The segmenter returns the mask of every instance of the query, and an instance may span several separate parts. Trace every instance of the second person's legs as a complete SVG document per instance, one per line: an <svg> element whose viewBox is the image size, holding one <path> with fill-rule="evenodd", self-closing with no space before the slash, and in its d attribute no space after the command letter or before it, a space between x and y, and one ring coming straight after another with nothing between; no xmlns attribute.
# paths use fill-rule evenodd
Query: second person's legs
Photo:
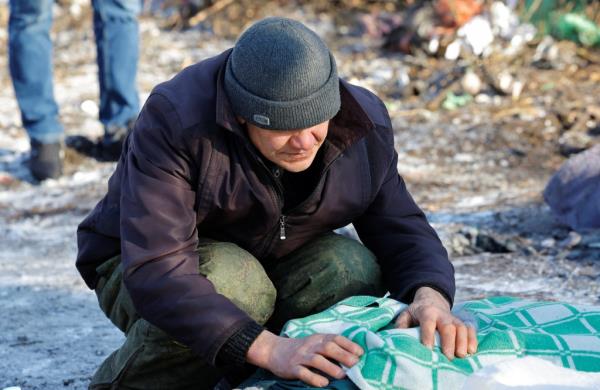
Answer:
<svg viewBox="0 0 600 390"><path fill-rule="evenodd" d="M41 143L59 142L63 135L63 129L58 119L58 107L53 95L53 86L52 43L50 39L50 30L52 23L53 0L10 0L9 35L9 65L16 96L21 112L23 125L31 138Z"/></svg>
<svg viewBox="0 0 600 390"><path fill-rule="evenodd" d="M139 100L136 82L136 78L139 53L139 37L137 17L141 8L141 0L92 0L94 15L94 30L96 38L100 93L100 103L99 118L105 129L104 147L115 146L116 159L120 151L120 147L131 123L137 117L139 110Z"/></svg>
<svg viewBox="0 0 600 390"><path fill-rule="evenodd" d="M58 119L58 107L53 95L53 86L52 43L50 39L50 30L52 22L52 0L10 0L9 35L9 68L17 100L21 113L22 123L30 138L31 144L31 157L29 161L29 167L33 176L40 180L59 177L62 169L61 146L63 134L63 128Z"/></svg>

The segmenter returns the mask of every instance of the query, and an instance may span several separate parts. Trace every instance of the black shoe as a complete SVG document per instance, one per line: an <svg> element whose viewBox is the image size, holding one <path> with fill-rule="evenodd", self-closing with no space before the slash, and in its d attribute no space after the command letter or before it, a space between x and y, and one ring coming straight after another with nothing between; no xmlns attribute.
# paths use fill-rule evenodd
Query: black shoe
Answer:
<svg viewBox="0 0 600 390"><path fill-rule="evenodd" d="M98 145L98 152L102 160L107 161L118 161L120 157L125 139L131 130L131 125L126 127L112 128L107 130L107 131L101 140Z"/></svg>
<svg viewBox="0 0 600 390"><path fill-rule="evenodd" d="M37 180L42 181L51 178L58 178L62 173L62 147L60 142L48 143L43 143L32 139L31 142L31 150L30 154L29 167L32 174Z"/></svg>
<svg viewBox="0 0 600 390"><path fill-rule="evenodd" d="M97 147L97 143L84 136L77 135L75 136L67 136L65 140L65 145L70 148L71 148L84 155L90 157L96 158L97 150L96 152Z"/></svg>
<svg viewBox="0 0 600 390"><path fill-rule="evenodd" d="M95 142L84 136L68 136L65 141L67 146L86 156L93 158L99 161L118 161L120 157L124 142L127 136L133 127L134 121L130 121L126 127L113 127L107 128L105 135L99 140Z"/></svg>

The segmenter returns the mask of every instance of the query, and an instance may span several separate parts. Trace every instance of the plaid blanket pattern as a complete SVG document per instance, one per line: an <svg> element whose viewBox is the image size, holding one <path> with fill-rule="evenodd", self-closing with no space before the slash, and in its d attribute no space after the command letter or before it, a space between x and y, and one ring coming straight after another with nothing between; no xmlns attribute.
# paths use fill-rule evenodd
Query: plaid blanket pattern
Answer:
<svg viewBox="0 0 600 390"><path fill-rule="evenodd" d="M357 364L351 368L344 367L348 376L360 389L461 389L468 375L481 368L509 359L532 356L548 360L558 365L583 371L600 371L600 307L588 306L578 306L557 302L538 302L509 297L496 297L457 304L453 311L456 316L476 327L479 341L478 353L466 358L449 361L441 352L437 335L434 350L429 350L419 342L419 328L405 329L393 329L393 320L407 305L385 297L354 296L342 301L325 311L308 317L289 321L281 332L289 337L304 337L317 333L331 333L342 334L363 347L365 353Z"/></svg>

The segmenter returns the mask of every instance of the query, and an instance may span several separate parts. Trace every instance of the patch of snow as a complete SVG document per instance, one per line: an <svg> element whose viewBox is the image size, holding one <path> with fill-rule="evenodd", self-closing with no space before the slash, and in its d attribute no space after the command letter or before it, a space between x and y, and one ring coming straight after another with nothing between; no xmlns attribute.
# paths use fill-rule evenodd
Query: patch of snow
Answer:
<svg viewBox="0 0 600 390"><path fill-rule="evenodd" d="M600 388L600 373L578 371L562 367L537 357L528 356L523 358L509 360L485 367L469 376L463 387L463 390L555 390L559 389L566 390L594 390Z"/></svg>

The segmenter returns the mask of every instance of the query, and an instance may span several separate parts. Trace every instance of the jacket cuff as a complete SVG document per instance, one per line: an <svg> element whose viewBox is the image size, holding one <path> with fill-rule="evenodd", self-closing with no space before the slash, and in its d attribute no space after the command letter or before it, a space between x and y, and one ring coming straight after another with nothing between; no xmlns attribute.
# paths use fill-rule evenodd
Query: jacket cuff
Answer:
<svg viewBox="0 0 600 390"><path fill-rule="evenodd" d="M265 328L253 321L245 325L228 339L223 345L217 354L217 365L226 365L243 366L246 362L246 356L249 348L254 341Z"/></svg>
<svg viewBox="0 0 600 390"><path fill-rule="evenodd" d="M392 297L404 303L411 304L414 299L417 290L422 287L428 287L433 289L440 293L448 302L451 309L453 306L453 301L446 291L439 287L432 284L428 284L420 284L414 287L401 297L396 296L392 295Z"/></svg>

